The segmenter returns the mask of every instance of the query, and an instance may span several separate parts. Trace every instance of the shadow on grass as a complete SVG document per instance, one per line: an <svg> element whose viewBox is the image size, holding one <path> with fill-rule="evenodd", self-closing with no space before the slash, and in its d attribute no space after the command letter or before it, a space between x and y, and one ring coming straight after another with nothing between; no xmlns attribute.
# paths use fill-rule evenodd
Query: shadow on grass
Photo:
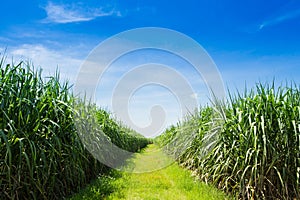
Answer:
<svg viewBox="0 0 300 200"><path fill-rule="evenodd" d="M80 191L80 192L69 198L67 199L73 200L92 199L103 199L107 196L119 189L116 185L112 183L117 179L123 178L122 177L122 172L115 170L110 170L107 174L103 175L101 175L94 180L86 187Z"/></svg>
<svg viewBox="0 0 300 200"><path fill-rule="evenodd" d="M88 185L77 193L67 199L71 200L94 199L105 199L112 193L120 193L125 186L128 175L128 174L121 170L111 169L105 174L100 175ZM137 157L136 156L136 154L131 154L133 155L126 159L123 163L124 168L129 169L134 169L135 165L133 158ZM138 150L138 153L143 153L145 150L145 148ZM122 197L122 194L118 194L121 195Z"/></svg>

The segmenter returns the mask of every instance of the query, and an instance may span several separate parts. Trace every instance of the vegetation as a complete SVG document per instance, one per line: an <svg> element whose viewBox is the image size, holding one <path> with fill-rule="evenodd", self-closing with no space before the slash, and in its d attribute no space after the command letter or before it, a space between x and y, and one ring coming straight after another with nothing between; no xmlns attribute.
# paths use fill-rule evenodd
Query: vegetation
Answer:
<svg viewBox="0 0 300 200"><path fill-rule="evenodd" d="M158 193L168 198L188 198L201 194L201 196L214 190L199 183L195 183L188 178L187 172L182 173L176 164L160 171L145 174L123 175L126 179L115 179L116 173L98 160L110 158L113 164L122 165L131 154L126 154L122 157L115 157L110 150L111 143L120 148L132 152L138 151L151 142L114 119L107 111L100 109L95 105L74 97L68 82L60 82L58 73L54 77L43 78L41 72L35 70L31 64L22 62L17 65L5 64L4 57L0 62L0 182L1 189L0 199L60 199L78 191L95 178L94 184L88 187L100 198L114 192L109 198L134 198L136 193L143 193L143 198L150 198L149 194ZM191 170L202 181L212 184L239 199L300 199L300 88L293 85L276 89L274 85L266 85L258 84L255 90L232 96L226 102L200 108L198 112L166 130L164 134L155 139L168 154L176 158L179 163ZM133 162L141 167L150 166L155 156L148 159L140 158ZM216 191L216 197L227 198ZM149 184L146 189L142 184ZM150 183L150 179L156 180Z"/></svg>
<svg viewBox="0 0 300 200"><path fill-rule="evenodd" d="M160 200L164 199L181 200L202 200L217 199L215 200L230 199L224 193L211 186L206 185L205 183L196 181L191 175L190 171L181 168L178 164L173 162L174 163L160 170L156 170L145 173L133 173L114 171L105 179L110 181L105 181L101 178L97 180L80 192L71 198L71 200L79 200L83 199L87 200L100 199L117 199L115 200L124 199L156 199ZM143 151L132 158L127 163L129 167L133 166L138 169L133 171L140 171L141 168L155 169L157 167L157 163L163 159L169 159L166 155L161 152L159 153L159 157L153 156L148 156L159 152L157 145L149 145Z"/></svg>
<svg viewBox="0 0 300 200"><path fill-rule="evenodd" d="M169 129L157 139L169 154L178 156L176 160L195 172L201 180L211 183L227 192L233 193L237 198L244 199L300 199L300 89L295 86L275 88L274 84L270 85L257 84L256 90L252 90L242 95L230 96L229 100L225 103L218 103L213 107L207 107L200 109L200 111L174 126ZM191 143L185 147L187 147L183 153L179 155L176 154L177 146L173 143L179 139L195 133L197 133Z"/></svg>
<svg viewBox="0 0 300 200"><path fill-rule="evenodd" d="M43 78L40 71L35 71L31 64L22 62L17 65L5 64L5 59L0 60L0 139L0 199L60 199L80 189L100 174L108 173L109 169L93 157L82 142L77 128L89 129L83 134L90 134L97 138L97 133L104 133L109 140L126 150L136 151L147 145L148 140L130 130L114 120L107 112L74 97L67 82L61 84L58 73L54 77ZM88 126L84 123L93 120L97 126ZM81 112L83 110L88 112Z"/></svg>
<svg viewBox="0 0 300 200"><path fill-rule="evenodd" d="M133 130L127 127L120 122L118 122L110 117L109 113L104 110L97 110L97 114L96 115L102 131L111 139L111 142L121 148L131 152L135 152L146 146L150 141L139 134Z"/></svg>

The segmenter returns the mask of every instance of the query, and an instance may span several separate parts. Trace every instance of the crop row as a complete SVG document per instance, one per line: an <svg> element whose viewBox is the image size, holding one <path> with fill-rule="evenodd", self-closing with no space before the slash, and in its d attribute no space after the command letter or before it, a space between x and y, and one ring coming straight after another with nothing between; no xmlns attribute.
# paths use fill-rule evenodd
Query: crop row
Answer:
<svg viewBox="0 0 300 200"><path fill-rule="evenodd" d="M41 71L35 70L32 65L22 62L17 65L5 64L5 58L0 61L1 70L0 78L0 199L61 199L80 189L100 174L108 172L109 168L97 160L87 149L79 134L93 135L94 140L98 138L100 133L122 149L134 152L147 145L148 140L140 135L119 123L107 112L89 103L75 98L68 83L59 81L59 74L46 78L42 77ZM95 123L92 127L88 123L90 119ZM86 131L79 133L78 127Z"/></svg>
<svg viewBox="0 0 300 200"><path fill-rule="evenodd" d="M226 102L221 102L213 103L213 106L206 106L176 125L171 127L157 139L168 153L175 156L178 162L190 169L203 181L210 183L225 191L233 194L236 198L243 199L300 199L300 89L295 85L275 87L274 84L257 84L256 88L243 94L231 95ZM184 145L177 145L178 141L187 141ZM184 140L181 138L190 138L192 135L192 140Z"/></svg>

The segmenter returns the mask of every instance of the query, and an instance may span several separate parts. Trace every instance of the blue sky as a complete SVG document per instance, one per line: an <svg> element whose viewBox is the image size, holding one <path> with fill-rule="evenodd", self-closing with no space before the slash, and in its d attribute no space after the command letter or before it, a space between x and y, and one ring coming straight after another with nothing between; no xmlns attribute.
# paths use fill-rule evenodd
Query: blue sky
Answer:
<svg viewBox="0 0 300 200"><path fill-rule="evenodd" d="M73 1L18 1L6 1L1 3L0 22L0 52L6 51L8 56L13 56L15 61L21 58L32 61L36 66L41 66L46 73L53 73L57 67L61 72L63 77L69 79L74 82L78 71L83 61L100 42L120 32L135 28L146 27L161 27L175 30L187 35L195 40L204 47L216 64L224 81L225 86L232 90L236 88L242 90L245 84L250 88L258 81L272 81L274 77L277 83L292 80L299 84L300 78L300 0L283 0L263 1L257 0L235 1L231 0L191 1L155 1L127 0L129 1L101 0ZM147 114L154 100L149 97L157 96L157 104L161 104L168 99L174 103L166 103L166 110L171 117L165 122L166 126L176 121L181 117L176 114L176 102L173 97L164 97L166 90L154 86L137 91L133 99L140 99L137 106L131 106L134 121L143 126L152 122ZM205 94L203 83L193 76L192 70L185 70L189 67L180 67L185 64L179 61L173 66L188 78L197 90L195 94L201 104L202 100L201 93ZM110 108L110 96L104 94L110 92L109 87L102 89L103 96L99 97L98 103L103 107ZM129 66L131 58L119 60L115 67ZM138 56L145 62L149 62L149 51L146 57ZM114 75L107 73L107 79ZM156 55L152 52L150 57ZM170 58L169 63L173 63Z"/></svg>

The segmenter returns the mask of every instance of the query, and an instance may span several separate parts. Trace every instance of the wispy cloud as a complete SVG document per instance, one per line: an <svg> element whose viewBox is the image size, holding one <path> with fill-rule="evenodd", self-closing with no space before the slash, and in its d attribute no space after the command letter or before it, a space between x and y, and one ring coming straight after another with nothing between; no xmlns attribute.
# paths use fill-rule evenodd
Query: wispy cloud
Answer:
<svg viewBox="0 0 300 200"><path fill-rule="evenodd" d="M277 16L265 21L259 25L258 30L262 30L264 28L268 26L271 26L276 25L285 21L296 18L300 16L300 9L296 10L295 10L287 12Z"/></svg>
<svg viewBox="0 0 300 200"><path fill-rule="evenodd" d="M68 23L81 22L90 21L95 19L99 17L110 16L122 16L121 12L116 10L114 8L107 11L104 7L96 8L84 8L78 5L74 5L74 4L70 5L64 4L56 4L52 2L48 2L47 6L43 8L46 11L47 15L46 19L43 20L44 23Z"/></svg>
<svg viewBox="0 0 300 200"><path fill-rule="evenodd" d="M61 75L61 79L68 80L73 84L77 75L76 71L77 72L82 62L82 60L78 58L73 56L74 53L64 49L56 50L50 49L45 46L41 44L22 44L24 45L17 46L12 49L8 49L7 56L9 58L13 58L14 62L17 63L21 61L27 61L32 62L34 66L38 67L43 69L43 75L46 76L50 75L54 75L55 71L58 69Z"/></svg>

